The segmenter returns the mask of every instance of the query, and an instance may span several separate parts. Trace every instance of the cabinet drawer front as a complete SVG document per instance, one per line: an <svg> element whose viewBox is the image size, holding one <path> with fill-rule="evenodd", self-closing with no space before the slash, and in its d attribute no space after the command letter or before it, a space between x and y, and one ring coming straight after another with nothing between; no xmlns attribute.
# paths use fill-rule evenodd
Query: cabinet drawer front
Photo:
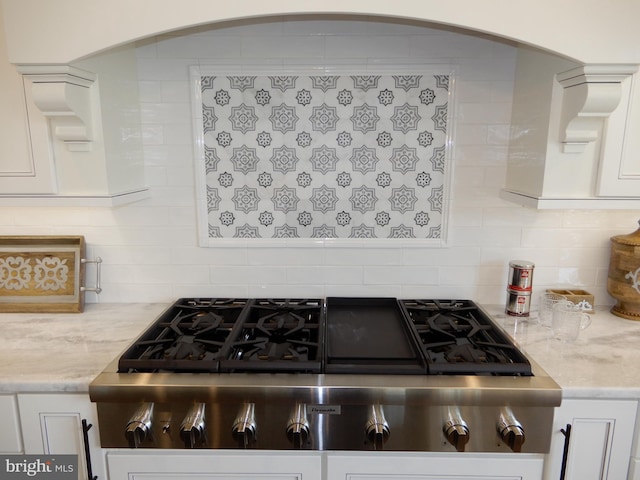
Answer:
<svg viewBox="0 0 640 480"><path fill-rule="evenodd" d="M322 480L322 455L318 453L306 454L299 452L274 452L270 455L265 455L263 451L259 453L242 451L238 452L204 451L186 452L179 450L163 450L161 454L146 450L133 452L125 451L109 451L106 456L110 480L186 480L190 478L201 480Z"/></svg>

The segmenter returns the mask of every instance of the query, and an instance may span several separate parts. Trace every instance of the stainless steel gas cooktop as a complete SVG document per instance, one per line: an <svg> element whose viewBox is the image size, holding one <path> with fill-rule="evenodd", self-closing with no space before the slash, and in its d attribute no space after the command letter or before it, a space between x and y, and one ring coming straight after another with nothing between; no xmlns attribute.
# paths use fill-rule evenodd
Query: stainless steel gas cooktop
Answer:
<svg viewBox="0 0 640 480"><path fill-rule="evenodd" d="M480 306L469 300L459 300L331 297L326 299L239 299L189 298L177 300L117 359L89 385L91 400L97 403L102 446L142 448L236 448L349 450L386 449L402 451L485 451L544 452L548 450L554 406L560 405L560 387L518 349L511 339Z"/></svg>

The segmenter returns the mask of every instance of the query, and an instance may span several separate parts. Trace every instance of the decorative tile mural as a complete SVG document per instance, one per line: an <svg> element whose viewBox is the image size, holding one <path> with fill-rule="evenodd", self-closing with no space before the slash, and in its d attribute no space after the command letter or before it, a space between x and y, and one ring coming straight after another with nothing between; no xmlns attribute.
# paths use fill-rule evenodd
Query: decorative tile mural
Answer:
<svg viewBox="0 0 640 480"><path fill-rule="evenodd" d="M415 75L309 75L249 76L201 75L199 79L204 163L201 168L205 177L208 238L405 238L439 239L443 233L447 161L447 127L450 75Z"/></svg>

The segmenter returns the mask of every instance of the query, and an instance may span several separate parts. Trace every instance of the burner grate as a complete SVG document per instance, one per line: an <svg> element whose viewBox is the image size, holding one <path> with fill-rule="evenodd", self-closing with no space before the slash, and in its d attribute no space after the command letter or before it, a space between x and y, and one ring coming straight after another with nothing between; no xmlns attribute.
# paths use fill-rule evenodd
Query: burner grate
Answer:
<svg viewBox="0 0 640 480"><path fill-rule="evenodd" d="M225 346L232 333L241 314L248 301L241 299L181 299L162 315L120 358L118 368L119 372L217 372L219 368L219 360L225 353Z"/></svg>
<svg viewBox="0 0 640 480"><path fill-rule="evenodd" d="M531 376L531 367L528 361L507 336L476 304L467 300L402 300L405 310L415 329L422 351L426 358L429 374L508 375Z"/></svg>
<svg viewBox="0 0 640 480"><path fill-rule="evenodd" d="M398 374L532 375L529 362L500 327L474 303L468 300L398 300L394 298L351 298L331 297L325 301L317 299L181 299L164 312L159 318L119 359L118 372L190 372L231 373L236 372L374 374Z"/></svg>
<svg viewBox="0 0 640 480"><path fill-rule="evenodd" d="M230 343L228 356L220 362L222 372L241 372L262 371L322 373L322 345L324 324L323 319L323 304L321 300L313 299L258 299L250 306L236 337Z"/></svg>

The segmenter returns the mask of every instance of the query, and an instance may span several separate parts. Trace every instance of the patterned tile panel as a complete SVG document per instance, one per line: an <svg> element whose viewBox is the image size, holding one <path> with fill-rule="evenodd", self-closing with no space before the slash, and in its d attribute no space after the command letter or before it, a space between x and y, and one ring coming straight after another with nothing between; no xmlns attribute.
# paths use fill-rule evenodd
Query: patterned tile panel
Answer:
<svg viewBox="0 0 640 480"><path fill-rule="evenodd" d="M203 171L206 176L208 238L408 238L439 239L443 232L448 104L450 75L424 75L318 75L242 76L202 75L200 79L204 159Z"/></svg>

